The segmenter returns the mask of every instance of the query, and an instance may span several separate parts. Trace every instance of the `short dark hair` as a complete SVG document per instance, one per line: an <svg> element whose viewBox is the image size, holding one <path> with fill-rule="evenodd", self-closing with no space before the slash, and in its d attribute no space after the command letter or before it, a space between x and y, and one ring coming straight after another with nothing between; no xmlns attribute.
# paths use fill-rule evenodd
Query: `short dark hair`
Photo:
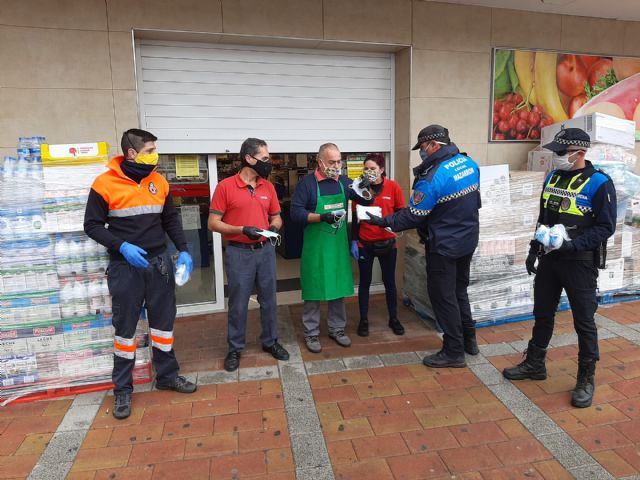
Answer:
<svg viewBox="0 0 640 480"><path fill-rule="evenodd" d="M268 145L264 140L256 138L247 138L242 144L239 155L242 162L247 154L251 156L255 157L261 147L265 147Z"/></svg>
<svg viewBox="0 0 640 480"><path fill-rule="evenodd" d="M133 128L124 132L121 139L121 145L122 151L126 158L128 149L132 148L138 152L144 148L145 143L157 141L157 137L149 132L141 129Z"/></svg>

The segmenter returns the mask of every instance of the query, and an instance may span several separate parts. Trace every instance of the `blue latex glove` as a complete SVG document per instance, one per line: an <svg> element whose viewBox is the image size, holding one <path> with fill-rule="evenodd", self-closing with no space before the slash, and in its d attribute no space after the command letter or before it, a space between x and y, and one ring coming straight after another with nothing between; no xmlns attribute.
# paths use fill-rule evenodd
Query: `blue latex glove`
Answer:
<svg viewBox="0 0 640 480"><path fill-rule="evenodd" d="M186 266L187 274L190 276L192 272L193 268L193 263L192 258L188 252L184 251L182 251L179 255L179 256L176 262L176 268L184 264Z"/></svg>
<svg viewBox="0 0 640 480"><path fill-rule="evenodd" d="M148 254L145 250L135 245L131 244L127 242L123 242L119 250L119 252L124 256L128 263L137 268L146 268L149 266L149 262L142 256Z"/></svg>
<svg viewBox="0 0 640 480"><path fill-rule="evenodd" d="M357 240L352 240L350 249L351 255L355 260L358 260L359 258L359 249Z"/></svg>

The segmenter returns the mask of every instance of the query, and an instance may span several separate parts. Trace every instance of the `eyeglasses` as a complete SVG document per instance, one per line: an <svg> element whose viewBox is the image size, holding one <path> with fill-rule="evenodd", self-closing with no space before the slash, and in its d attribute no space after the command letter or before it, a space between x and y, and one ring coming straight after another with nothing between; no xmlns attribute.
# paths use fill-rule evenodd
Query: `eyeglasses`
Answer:
<svg viewBox="0 0 640 480"><path fill-rule="evenodd" d="M261 159L257 158L252 155L250 155L254 160L263 162L270 163L271 162L271 158L268 156Z"/></svg>

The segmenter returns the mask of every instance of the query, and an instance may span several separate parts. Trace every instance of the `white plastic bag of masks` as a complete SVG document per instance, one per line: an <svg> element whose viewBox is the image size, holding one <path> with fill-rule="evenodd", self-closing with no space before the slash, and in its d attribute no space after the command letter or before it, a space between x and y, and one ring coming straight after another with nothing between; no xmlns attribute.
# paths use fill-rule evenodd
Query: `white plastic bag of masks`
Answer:
<svg viewBox="0 0 640 480"><path fill-rule="evenodd" d="M175 268L175 274L174 276L176 285L181 286L185 285L190 279L190 275L187 271L186 264L182 264Z"/></svg>
<svg viewBox="0 0 640 480"><path fill-rule="evenodd" d="M563 224L557 224L550 228L545 225L540 225L534 234L534 238L544 246L546 251L549 252L560 248L562 244L570 239L565 227Z"/></svg>

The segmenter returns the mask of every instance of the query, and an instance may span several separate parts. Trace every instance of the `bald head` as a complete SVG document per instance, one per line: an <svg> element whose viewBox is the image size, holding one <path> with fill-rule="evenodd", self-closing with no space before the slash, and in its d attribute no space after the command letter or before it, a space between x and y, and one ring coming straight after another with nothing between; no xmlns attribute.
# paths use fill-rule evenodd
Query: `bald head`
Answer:
<svg viewBox="0 0 640 480"><path fill-rule="evenodd" d="M326 143L320 146L317 157L319 167L324 174L325 175L330 178L337 178L341 170L341 153L336 144L330 143Z"/></svg>
<svg viewBox="0 0 640 480"><path fill-rule="evenodd" d="M318 156L324 159L326 157L331 156L335 156L332 154L337 153L338 156L340 156L340 151L336 144L332 143L326 143L322 145L321 145L318 152Z"/></svg>

